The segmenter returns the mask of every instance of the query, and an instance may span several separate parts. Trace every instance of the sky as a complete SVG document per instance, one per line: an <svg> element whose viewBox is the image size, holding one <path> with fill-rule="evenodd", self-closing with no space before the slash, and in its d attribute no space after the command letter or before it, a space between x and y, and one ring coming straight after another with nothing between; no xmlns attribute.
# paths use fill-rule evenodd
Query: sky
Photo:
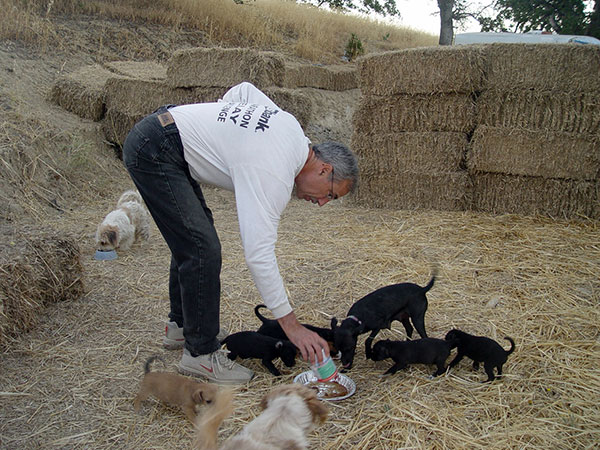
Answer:
<svg viewBox="0 0 600 450"><path fill-rule="evenodd" d="M401 14L401 18L398 23L402 26L409 27L413 29L430 33L435 35L439 35L440 29L440 23L439 10L437 0L396 0L397 7ZM476 32L480 31L479 23L471 19L466 25L465 29L455 30L455 33L470 32ZM472 4L480 4L483 2L473 1ZM439 13L433 16L432 13Z"/></svg>

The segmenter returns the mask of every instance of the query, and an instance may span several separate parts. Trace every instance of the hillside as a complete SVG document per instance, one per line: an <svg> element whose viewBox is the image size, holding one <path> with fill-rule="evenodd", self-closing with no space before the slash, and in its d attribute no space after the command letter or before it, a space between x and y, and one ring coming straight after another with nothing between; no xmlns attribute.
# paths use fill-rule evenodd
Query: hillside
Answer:
<svg viewBox="0 0 600 450"><path fill-rule="evenodd" d="M437 282L428 295L427 329L429 336L441 338L454 326L502 342L505 335L514 338L517 348L505 365L503 379L484 385L484 370L472 371L469 360L432 380L433 367L416 364L388 379L379 376L391 366L391 361L366 361L361 336L354 367L348 375L358 384L354 397L332 405L329 420L309 435L311 449L461 448L492 449L521 448L590 448L596 445L600 411L594 393L600 390L597 368L600 361L599 311L600 233L598 222L476 213L357 208L342 200L322 207L292 199L282 218L276 255L295 311L304 322L327 327L332 317L343 318L352 303L378 287L401 281L426 285L434 265L439 269ZM138 414L131 407L147 357L160 354L168 365L157 370L174 371L181 353L160 347L167 311L169 251L153 225L151 239L119 254L116 261L93 260L95 227L113 207L120 194L133 186L113 146L107 143L98 123L80 118L47 101L51 86L58 77L92 63L128 60L165 62L176 49L215 44L204 31L90 15L76 17L56 14L45 29L36 21L36 39L3 39L0 44L0 220L6 241L0 248L5 259L20 245L26 247L31 234L60 234L79 246L85 292L80 298L53 303L39 312L31 329L10 337L0 356L0 448L128 449L151 448L191 448L193 430L179 410L149 399ZM223 245L222 322L231 332L254 329L261 325L251 310L261 301L244 262L232 194L207 187L205 191ZM289 382L309 365L301 361L277 380L256 360L244 362L257 373L253 382L236 389L235 412L223 425L220 441L237 432L258 414L261 395L275 385ZM395 322L390 330L381 331L380 338L405 340L404 327ZM331 131L336 122L322 125Z"/></svg>

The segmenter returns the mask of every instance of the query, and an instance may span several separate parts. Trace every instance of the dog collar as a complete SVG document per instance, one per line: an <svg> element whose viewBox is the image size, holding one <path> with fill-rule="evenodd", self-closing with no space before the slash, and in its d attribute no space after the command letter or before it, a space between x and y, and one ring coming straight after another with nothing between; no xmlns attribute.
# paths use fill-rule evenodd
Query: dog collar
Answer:
<svg viewBox="0 0 600 450"><path fill-rule="evenodd" d="M347 319L351 319L355 321L360 325L362 325L362 322L356 317L352 315L348 316L347 315Z"/></svg>

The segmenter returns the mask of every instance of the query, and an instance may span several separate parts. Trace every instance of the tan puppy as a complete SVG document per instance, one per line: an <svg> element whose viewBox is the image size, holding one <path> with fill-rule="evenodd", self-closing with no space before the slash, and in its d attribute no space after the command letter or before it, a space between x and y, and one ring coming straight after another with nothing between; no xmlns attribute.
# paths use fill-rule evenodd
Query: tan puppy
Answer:
<svg viewBox="0 0 600 450"><path fill-rule="evenodd" d="M216 385L203 382L198 382L174 373L156 372L150 372L150 366L153 361L161 358L157 356L152 356L145 362L145 374L141 384L140 390L134 401L134 410L139 411L141 402L145 400L151 395L162 401L171 405L181 407L189 420L194 424L196 417L196 405L205 403L209 404L213 402L217 395L217 389Z"/></svg>
<svg viewBox="0 0 600 450"><path fill-rule="evenodd" d="M226 441L219 449L224 450L235 450L239 449L250 450L300 450L308 448L306 434L313 429L315 425L323 423L328 415L328 406L322 401L318 399L315 390L300 384L285 384L277 387L263 397L261 403L262 413L251 422L246 425L241 432ZM217 446L217 434L222 421L232 413L232 393L228 391L219 392L216 400L204 414L198 417L196 436L193 447L200 450L215 450Z"/></svg>

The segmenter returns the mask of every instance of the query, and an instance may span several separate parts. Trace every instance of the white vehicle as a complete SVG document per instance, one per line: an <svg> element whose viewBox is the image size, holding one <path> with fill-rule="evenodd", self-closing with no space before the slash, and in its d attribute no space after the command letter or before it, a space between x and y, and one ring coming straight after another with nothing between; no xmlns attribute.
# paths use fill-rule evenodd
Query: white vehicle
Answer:
<svg viewBox="0 0 600 450"><path fill-rule="evenodd" d="M454 45L482 43L571 43L600 45L600 40L590 36L568 35L563 35L541 32L518 33L502 32L473 32L469 33L456 34L454 41Z"/></svg>

